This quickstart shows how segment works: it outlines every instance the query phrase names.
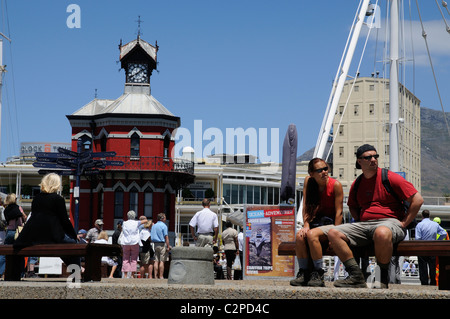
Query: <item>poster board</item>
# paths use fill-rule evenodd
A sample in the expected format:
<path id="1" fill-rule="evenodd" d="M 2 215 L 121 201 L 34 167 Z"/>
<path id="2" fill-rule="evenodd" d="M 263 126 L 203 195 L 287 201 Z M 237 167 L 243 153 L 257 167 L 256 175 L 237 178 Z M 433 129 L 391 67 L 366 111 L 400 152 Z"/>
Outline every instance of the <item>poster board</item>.
<path id="1" fill-rule="evenodd" d="M 245 225 L 244 240 L 245 247 L 244 262 L 244 279 L 260 279 L 278 277 L 294 277 L 295 273 L 295 256 L 278 256 L 278 247 L 281 242 L 291 241 L 295 241 L 295 207 L 291 206 L 267 205 L 263 206 L 259 205 L 249 205 L 245 207 Z"/>
<path id="2" fill-rule="evenodd" d="M 61 275 L 62 273 L 62 267 L 63 261 L 58 257 L 40 257 L 39 259 L 39 263 L 38 274 L 48 274 Z"/>

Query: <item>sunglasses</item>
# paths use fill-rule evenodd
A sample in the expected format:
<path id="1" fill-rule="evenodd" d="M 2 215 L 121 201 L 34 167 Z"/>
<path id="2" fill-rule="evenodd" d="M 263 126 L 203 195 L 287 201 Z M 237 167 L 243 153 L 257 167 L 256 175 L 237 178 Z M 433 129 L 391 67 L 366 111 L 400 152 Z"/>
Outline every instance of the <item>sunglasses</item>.
<path id="1" fill-rule="evenodd" d="M 327 166 L 319 169 L 313 170 L 315 171 L 313 172 L 320 173 L 324 171 L 328 171 L 328 167 Z"/>
<path id="2" fill-rule="evenodd" d="M 379 158 L 379 154 L 375 154 L 377 155 L 372 155 L 361 157 L 360 158 L 360 159 L 364 159 L 368 161 L 369 161 L 373 158 L 372 157 L 375 159 L 378 159 Z"/>

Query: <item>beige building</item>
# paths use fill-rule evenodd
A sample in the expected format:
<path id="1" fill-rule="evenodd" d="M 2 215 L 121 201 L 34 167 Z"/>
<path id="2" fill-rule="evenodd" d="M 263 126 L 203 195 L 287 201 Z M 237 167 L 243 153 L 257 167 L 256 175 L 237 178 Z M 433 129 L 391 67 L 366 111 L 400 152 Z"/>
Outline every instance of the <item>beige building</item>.
<path id="1" fill-rule="evenodd" d="M 225 223 L 230 213 L 234 213 L 234 221 L 240 219 L 244 220 L 245 205 L 280 205 L 281 169 L 281 163 L 258 163 L 256 156 L 244 154 L 221 154 L 209 156 L 206 160 L 200 159 L 195 159 L 195 181 L 178 193 L 176 208 L 176 243 L 193 242 L 189 229 L 189 222 L 196 212 L 202 209 L 201 202 L 203 198 L 212 198 L 211 210 L 218 214 L 220 220 Z M 296 190 L 297 208 L 303 185 L 304 178 L 307 174 L 305 166 L 298 162 L 296 173 Z M 222 223 L 218 223 L 220 234 L 222 230 Z M 241 229 L 245 225 L 241 224 Z"/>
<path id="2" fill-rule="evenodd" d="M 340 180 L 344 188 L 344 193 L 348 194 L 351 184 L 362 171 L 355 168 L 355 152 L 360 145 L 367 143 L 375 146 L 380 155 L 379 166 L 389 168 L 389 133 L 390 129 L 389 114 L 389 80 L 375 77 L 360 77 L 355 80 L 348 80 L 345 84 L 333 123 L 333 134 L 334 138 L 333 153 L 333 175 Z M 420 100 L 400 84 L 399 105 L 399 167 L 408 181 L 412 182 L 419 191 L 421 190 L 420 133 Z"/>

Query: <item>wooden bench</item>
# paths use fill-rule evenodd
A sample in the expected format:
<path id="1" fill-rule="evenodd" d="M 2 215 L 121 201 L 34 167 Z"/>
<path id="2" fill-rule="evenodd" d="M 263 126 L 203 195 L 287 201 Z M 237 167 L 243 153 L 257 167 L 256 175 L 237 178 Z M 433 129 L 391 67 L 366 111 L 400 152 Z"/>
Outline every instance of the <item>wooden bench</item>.
<path id="1" fill-rule="evenodd" d="M 104 256 L 122 256 L 122 250 L 121 245 L 103 244 L 94 244 L 96 243 L 83 244 L 77 243 L 79 244 L 42 244 L 25 247 L 19 250 L 15 250 L 12 245 L 0 245 L 0 255 L 6 256 L 5 275 L 4 281 L 14 281 L 21 280 L 14 276 L 15 267 L 19 267 L 15 264 L 16 256 L 27 257 L 85 257 L 85 268 L 83 276 L 84 281 L 100 281 L 102 277 L 101 262 L 101 258 Z"/>
<path id="2" fill-rule="evenodd" d="M 450 290 L 450 241 L 434 241 L 412 240 L 406 240 L 394 245 L 393 256 L 437 256 L 439 263 L 439 290 Z M 278 255 L 289 256 L 295 256 L 295 242 L 282 242 L 278 247 Z M 357 249 L 358 256 L 375 256 L 373 247 L 362 247 Z M 335 256 L 334 252 L 330 249 L 323 250 L 323 255 L 330 256 Z"/>

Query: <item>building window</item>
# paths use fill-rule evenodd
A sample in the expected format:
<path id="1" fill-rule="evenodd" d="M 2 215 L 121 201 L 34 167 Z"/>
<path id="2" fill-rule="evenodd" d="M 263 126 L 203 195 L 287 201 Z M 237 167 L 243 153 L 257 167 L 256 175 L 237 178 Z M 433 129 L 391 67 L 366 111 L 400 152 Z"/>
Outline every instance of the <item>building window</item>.
<path id="1" fill-rule="evenodd" d="M 247 186 L 247 194 L 246 198 L 247 200 L 247 204 L 254 204 L 253 194 L 254 190 L 254 186 L 248 185 Z"/>
<path id="2" fill-rule="evenodd" d="M 274 189 L 273 187 L 269 187 L 268 190 L 268 205 L 271 205 L 275 204 L 274 199 Z"/>
<path id="3" fill-rule="evenodd" d="M 231 202 L 231 185 L 229 184 L 224 184 L 223 187 L 223 195 L 224 201 L 228 204 L 232 203 Z"/>
<path id="4" fill-rule="evenodd" d="M 261 187 L 261 204 L 268 204 L 267 191 L 267 187 Z"/>
<path id="5" fill-rule="evenodd" d="M 107 140 L 106 136 L 103 136 L 100 141 L 101 152 L 106 152 L 107 148 Z"/>
<path id="6" fill-rule="evenodd" d="M 170 136 L 168 135 L 166 135 L 164 139 L 164 147 L 163 154 L 164 158 L 169 158 L 169 150 L 170 140 Z"/>
<path id="7" fill-rule="evenodd" d="M 239 191 L 239 185 L 233 185 L 232 183 L 231 188 L 231 203 L 234 204 L 238 204 L 239 202 L 239 195 L 238 197 Z"/>
<path id="8" fill-rule="evenodd" d="M 123 218 L 123 211 L 124 205 L 123 207 L 124 196 L 124 192 L 122 188 L 120 187 L 119 187 L 115 190 L 114 195 L 114 218 Z"/>
<path id="9" fill-rule="evenodd" d="M 374 114 L 375 107 L 374 104 L 369 104 L 369 114 L 372 115 Z"/>
<path id="10" fill-rule="evenodd" d="M 170 196 L 171 198 L 171 194 L 166 190 L 164 194 L 164 212 L 168 220 L 170 216 L 170 212 L 171 204 L 170 206 L 171 201 Z"/>
<path id="11" fill-rule="evenodd" d="M 79 138 L 81 141 L 81 152 L 88 152 L 92 150 L 92 139 L 87 135 L 83 135 Z"/>
<path id="12" fill-rule="evenodd" d="M 153 191 L 149 188 L 147 188 L 144 192 L 144 215 L 149 218 L 152 218 L 153 214 Z"/>
<path id="13" fill-rule="evenodd" d="M 139 195 L 138 191 L 134 186 L 129 192 L 130 199 L 129 204 L 129 210 L 133 210 L 137 215 L 138 211 L 138 201 Z"/>
<path id="14" fill-rule="evenodd" d="M 133 133 L 131 137 L 130 150 L 130 156 L 133 157 L 139 157 L 140 155 L 140 138 L 138 134 L 137 133 Z"/>
<path id="15" fill-rule="evenodd" d="M 104 194 L 103 190 L 102 190 L 98 192 L 98 207 L 97 218 L 102 219 L 103 219 L 103 208 L 104 198 Z"/>
<path id="16" fill-rule="evenodd" d="M 259 186 L 254 186 L 254 193 L 253 191 L 254 199 L 254 204 L 260 204 L 261 202 L 261 197 L 260 193 L 261 191 L 261 187 Z"/>

